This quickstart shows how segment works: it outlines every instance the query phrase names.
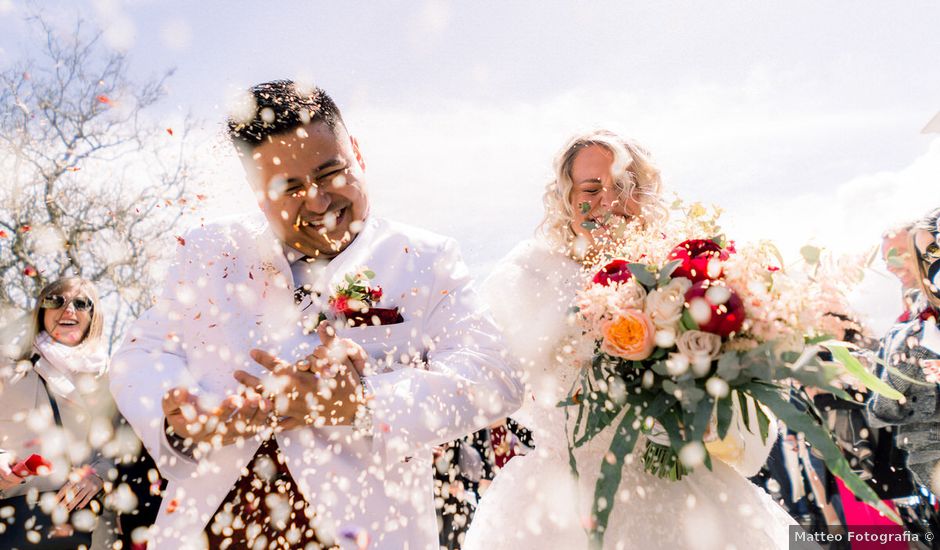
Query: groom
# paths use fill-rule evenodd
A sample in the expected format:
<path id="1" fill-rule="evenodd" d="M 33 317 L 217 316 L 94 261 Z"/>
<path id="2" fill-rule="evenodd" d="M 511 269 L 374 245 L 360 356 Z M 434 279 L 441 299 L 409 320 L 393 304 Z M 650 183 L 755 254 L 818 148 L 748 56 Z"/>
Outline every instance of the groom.
<path id="1" fill-rule="evenodd" d="M 324 91 L 275 80 L 250 89 L 254 105 L 243 119 L 229 119 L 229 130 L 266 220 L 254 220 L 244 212 L 237 219 L 201 226 L 179 241 L 178 252 L 158 301 L 133 326 L 113 360 L 110 386 L 120 409 L 141 438 L 169 483 L 155 527 L 155 548 L 219 547 L 248 548 L 260 542 L 301 549 L 311 542 L 348 548 L 437 548 L 430 448 L 479 429 L 519 408 L 522 386 L 504 360 L 497 330 L 481 312 L 467 270 L 453 240 L 370 215 L 364 163 L 357 141 L 349 135 L 338 108 Z"/>

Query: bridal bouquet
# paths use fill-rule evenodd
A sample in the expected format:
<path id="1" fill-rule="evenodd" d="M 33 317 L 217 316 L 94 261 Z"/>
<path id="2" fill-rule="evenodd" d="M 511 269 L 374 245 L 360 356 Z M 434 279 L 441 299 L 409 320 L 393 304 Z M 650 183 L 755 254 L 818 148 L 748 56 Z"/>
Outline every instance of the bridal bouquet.
<path id="1" fill-rule="evenodd" d="M 769 242 L 740 247 L 720 236 L 710 236 L 705 232 L 717 230 L 717 214 L 695 205 L 677 227 L 630 231 L 631 239 L 611 242 L 597 262 L 590 282 L 576 297 L 575 317 L 585 338 L 594 343 L 593 357 L 562 406 L 577 413 L 569 448 L 572 468 L 578 473 L 573 451 L 615 424 L 615 436 L 601 465 L 592 511 L 593 541 L 600 542 L 620 483 L 623 463 L 644 434 L 647 441 L 641 460 L 648 473 L 676 481 L 697 467 L 712 468 L 712 457 L 728 447 L 722 444 L 737 413 L 748 431 L 766 440 L 777 435 L 767 410 L 805 437 L 848 488 L 892 518 L 896 516 L 852 470 L 811 402 L 805 400 L 797 407 L 785 393 L 790 380 L 852 400 L 834 381 L 848 373 L 872 390 L 897 399 L 900 395 L 867 371 L 849 351 L 849 344 L 835 339 L 843 333 L 846 282 L 825 271 L 817 248 L 802 250 L 811 273 L 788 273 L 775 247 Z M 835 361 L 822 360 L 820 352 L 826 350 Z M 853 273 L 842 265 L 839 273 Z"/>

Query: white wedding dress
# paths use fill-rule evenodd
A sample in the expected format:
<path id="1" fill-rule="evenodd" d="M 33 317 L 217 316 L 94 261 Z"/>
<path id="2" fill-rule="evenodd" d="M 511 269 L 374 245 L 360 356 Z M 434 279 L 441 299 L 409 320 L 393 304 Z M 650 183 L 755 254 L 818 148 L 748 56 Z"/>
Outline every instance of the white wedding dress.
<path id="1" fill-rule="evenodd" d="M 577 376 L 577 363 L 590 355 L 591 349 L 575 349 L 577 331 L 569 321 L 570 304 L 580 283 L 578 264 L 536 240 L 522 243 L 501 262 L 485 284 L 484 295 L 496 320 L 503 328 L 509 348 L 527 375 L 527 390 L 523 407 L 514 417 L 534 432 L 535 451 L 512 459 L 498 475 L 483 497 L 464 542 L 464 550 L 587 549 L 588 539 L 582 522 L 589 517 L 595 484 L 602 458 L 611 442 L 612 427 L 575 452 L 580 476 L 576 481 L 569 468 L 564 410 L 556 406 L 568 393 Z M 740 453 L 728 452 L 728 463 L 713 459 L 713 471 L 701 466 L 677 483 L 646 474 L 640 461 L 642 441 L 624 466 L 622 481 L 609 520 L 604 547 L 612 549 L 739 549 L 755 550 L 788 548 L 788 526 L 795 522 L 761 489 L 744 477 L 755 474 L 765 461 L 773 441 L 765 443 L 742 428 L 739 414 L 728 435 Z"/>

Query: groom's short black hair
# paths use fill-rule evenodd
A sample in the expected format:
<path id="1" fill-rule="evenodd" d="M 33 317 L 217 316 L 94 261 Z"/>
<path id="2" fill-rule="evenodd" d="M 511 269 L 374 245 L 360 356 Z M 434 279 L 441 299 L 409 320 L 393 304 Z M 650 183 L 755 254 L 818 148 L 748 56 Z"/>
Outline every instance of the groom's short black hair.
<path id="1" fill-rule="evenodd" d="M 230 116 L 227 121 L 228 134 L 236 145 L 258 146 L 270 136 L 285 132 L 312 122 L 323 122 L 334 132 L 338 126 L 345 127 L 339 108 L 325 91 L 318 87 L 300 88 L 292 80 L 276 80 L 255 85 L 249 90 L 254 100 L 253 113 L 250 119 Z"/>

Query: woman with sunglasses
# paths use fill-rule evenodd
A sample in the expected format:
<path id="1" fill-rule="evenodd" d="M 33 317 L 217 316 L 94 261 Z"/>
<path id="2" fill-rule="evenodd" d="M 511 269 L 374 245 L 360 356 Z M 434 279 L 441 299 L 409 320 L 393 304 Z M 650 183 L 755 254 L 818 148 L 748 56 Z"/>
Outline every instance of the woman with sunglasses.
<path id="1" fill-rule="evenodd" d="M 936 435 L 940 429 L 940 332 L 937 326 L 940 315 L 940 207 L 914 224 L 909 233 L 909 247 L 914 257 L 917 289 L 911 319 L 894 325 L 882 340 L 880 357 L 889 368 L 881 370 L 881 378 L 904 395 L 904 400 L 893 400 L 874 393 L 868 404 L 871 422 L 874 427 L 897 426 L 896 439 L 899 447 L 908 453 L 908 466 L 918 481 L 936 493 L 940 488 L 940 441 Z"/>
<path id="2" fill-rule="evenodd" d="M 97 306 L 98 294 L 92 282 L 71 276 L 49 284 L 39 294 L 36 306 L 27 321 L 27 329 L 16 343 L 21 351 L 12 355 L 2 369 L 0 392 L 0 511 L 12 507 L 14 514 L 0 513 L 0 548 L 67 548 L 92 547 L 93 529 L 96 548 L 108 537 L 106 522 L 96 519 L 102 508 L 98 500 L 113 464 L 100 450 L 111 438 L 115 411 L 105 378 L 109 357 L 102 341 L 103 319 Z"/>

